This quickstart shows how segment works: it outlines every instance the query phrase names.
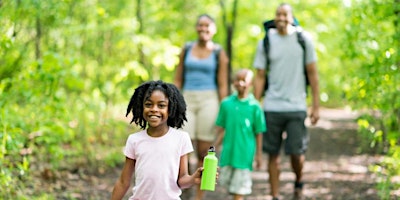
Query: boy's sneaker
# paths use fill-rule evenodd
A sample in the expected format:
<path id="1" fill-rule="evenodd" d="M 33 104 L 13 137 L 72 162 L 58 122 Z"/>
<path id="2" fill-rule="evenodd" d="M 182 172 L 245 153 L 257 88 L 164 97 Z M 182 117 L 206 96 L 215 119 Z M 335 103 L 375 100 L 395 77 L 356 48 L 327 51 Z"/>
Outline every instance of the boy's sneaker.
<path id="1" fill-rule="evenodd" d="M 294 185 L 294 199 L 297 200 L 302 200 L 303 196 L 302 192 L 304 183 L 302 182 L 295 182 Z"/>

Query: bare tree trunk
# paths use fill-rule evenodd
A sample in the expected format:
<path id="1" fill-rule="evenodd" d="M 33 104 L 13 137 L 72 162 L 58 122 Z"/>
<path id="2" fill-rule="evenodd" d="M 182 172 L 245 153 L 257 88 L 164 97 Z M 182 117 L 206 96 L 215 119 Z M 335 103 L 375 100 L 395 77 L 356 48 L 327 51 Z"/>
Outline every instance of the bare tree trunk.
<path id="1" fill-rule="evenodd" d="M 395 7 L 394 13 L 396 17 L 395 18 L 394 24 L 395 28 L 395 36 L 394 41 L 397 41 L 397 49 L 400 49 L 400 7 L 397 5 L 400 5 L 400 0 L 394 0 L 394 9 Z M 397 61 L 399 67 L 400 63 L 400 54 L 398 52 L 396 59 L 396 63 Z"/>
<path id="2" fill-rule="evenodd" d="M 232 68 L 231 64 L 233 59 L 233 50 L 232 43 L 235 26 L 235 24 L 237 16 L 237 12 L 238 0 L 234 0 L 231 15 L 232 22 L 230 23 L 228 22 L 227 17 L 227 12 L 223 0 L 220 0 L 220 4 L 222 11 L 222 15 L 223 25 L 225 29 L 226 33 L 226 48 L 227 54 L 230 60 L 229 64 L 228 62 L 228 66 L 229 78 L 228 76 L 229 83 L 231 82 L 231 78 L 230 74 L 232 73 Z M 231 89 L 229 86 L 228 89 L 229 93 L 231 93 Z"/>
<path id="3" fill-rule="evenodd" d="M 36 29 L 35 46 L 35 57 L 37 60 L 41 58 L 41 42 L 42 32 L 42 28 L 40 18 L 39 16 L 36 16 Z"/>
<path id="4" fill-rule="evenodd" d="M 142 9 L 141 4 L 142 6 L 142 0 L 137 0 L 136 15 L 137 19 L 139 23 L 139 30 L 138 28 L 139 33 L 143 33 L 143 24 L 142 13 Z"/>
<path id="5" fill-rule="evenodd" d="M 395 41 L 397 41 L 397 49 L 400 49 L 400 7 L 397 5 L 400 5 L 400 0 L 394 0 L 394 5 L 393 5 L 395 9 L 394 11 L 395 19 L 394 23 L 395 29 Z M 399 53 L 397 57 L 396 58 L 399 65 L 400 63 L 400 57 Z"/>
<path id="6" fill-rule="evenodd" d="M 394 6 L 395 10 L 394 11 L 394 15 L 396 16 L 394 22 L 395 32 L 394 41 L 396 41 L 396 45 L 398 50 L 400 49 L 400 7 L 397 5 L 400 5 L 400 0 L 394 0 Z M 400 108 L 394 108 L 396 109 L 394 113 L 395 113 L 397 120 L 397 124 L 396 122 L 397 128 L 397 130 L 400 134 Z M 397 53 L 397 55 L 395 58 L 395 63 L 397 63 L 397 66 L 400 66 L 400 53 Z M 399 97 L 398 93 L 395 94 L 394 102 L 398 101 Z M 400 137 L 397 141 L 397 142 L 400 146 Z M 396 130 L 396 126 L 395 128 L 392 130 Z"/>
<path id="7" fill-rule="evenodd" d="M 139 25 L 138 32 L 139 34 L 143 34 L 144 30 L 142 14 L 142 0 L 137 0 L 136 13 L 136 17 L 138 21 Z M 139 59 L 139 63 L 143 65 L 143 66 L 147 65 L 145 63 L 145 56 L 143 52 L 143 48 L 141 44 L 139 44 L 138 47 Z"/>

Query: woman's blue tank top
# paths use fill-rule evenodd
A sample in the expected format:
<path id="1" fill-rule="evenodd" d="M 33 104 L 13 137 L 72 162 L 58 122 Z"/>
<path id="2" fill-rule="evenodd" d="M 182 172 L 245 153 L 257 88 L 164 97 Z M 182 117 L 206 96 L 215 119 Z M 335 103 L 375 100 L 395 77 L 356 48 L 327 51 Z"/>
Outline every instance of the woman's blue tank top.
<path id="1" fill-rule="evenodd" d="M 217 90 L 216 79 L 216 72 L 217 64 L 215 52 L 213 51 L 207 58 L 201 59 L 191 56 L 192 46 L 188 51 L 184 61 L 184 65 L 185 69 L 183 90 Z"/>

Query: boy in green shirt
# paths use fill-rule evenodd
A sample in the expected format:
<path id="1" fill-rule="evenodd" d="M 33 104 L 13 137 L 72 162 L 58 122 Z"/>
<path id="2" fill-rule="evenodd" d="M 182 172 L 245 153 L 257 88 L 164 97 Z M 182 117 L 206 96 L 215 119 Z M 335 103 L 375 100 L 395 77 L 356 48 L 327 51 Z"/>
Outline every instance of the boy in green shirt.
<path id="1" fill-rule="evenodd" d="M 221 103 L 220 108 L 216 122 L 218 135 L 216 141 L 216 146 L 222 145 L 222 149 L 220 157 L 220 172 L 219 179 L 221 185 L 227 188 L 229 193 L 232 194 L 235 200 L 243 200 L 245 195 L 251 194 L 252 181 L 251 174 L 253 167 L 253 162 L 255 158 L 256 168 L 260 168 L 262 153 L 262 135 L 266 130 L 266 126 L 264 113 L 259 103 L 250 91 L 253 77 L 253 71 L 246 69 L 241 69 L 235 74 L 234 81 L 234 85 L 236 92 L 224 99 Z"/>

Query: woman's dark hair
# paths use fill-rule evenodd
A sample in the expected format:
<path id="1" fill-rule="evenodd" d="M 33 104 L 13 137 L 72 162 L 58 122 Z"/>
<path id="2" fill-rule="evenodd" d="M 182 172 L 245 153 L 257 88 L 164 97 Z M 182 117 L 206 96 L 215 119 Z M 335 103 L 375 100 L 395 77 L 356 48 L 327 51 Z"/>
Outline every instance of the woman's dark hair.
<path id="1" fill-rule="evenodd" d="M 167 122 L 168 126 L 176 128 L 181 128 L 186 120 L 187 122 L 186 113 L 186 104 L 184 99 L 182 95 L 175 85 L 168 83 L 166 83 L 160 80 L 158 81 L 149 81 L 142 84 L 136 88 L 130 100 L 129 104 L 127 108 L 126 117 L 131 111 L 133 116 L 130 123 L 134 122 L 135 124 L 140 126 L 143 129 L 145 129 L 147 125 L 147 121 L 143 118 L 143 105 L 144 101 L 148 99 L 151 95 L 153 91 L 157 90 L 163 92 L 167 97 L 169 102 L 168 105 L 168 112 L 169 114 Z"/>
<path id="2" fill-rule="evenodd" d="M 203 14 L 199 15 L 197 19 L 196 24 L 198 24 L 199 20 L 203 17 L 205 17 L 209 19 L 215 24 L 215 21 L 213 17 L 212 17 L 208 14 Z"/>

